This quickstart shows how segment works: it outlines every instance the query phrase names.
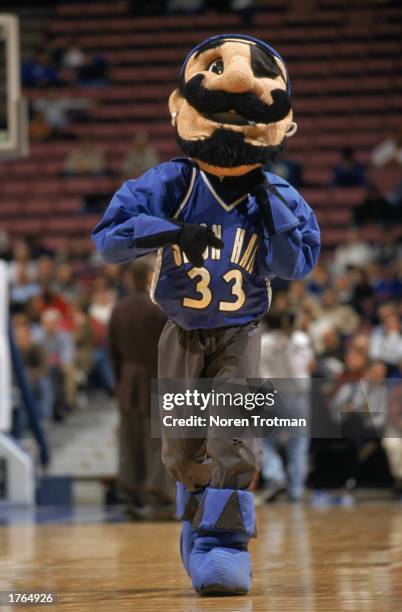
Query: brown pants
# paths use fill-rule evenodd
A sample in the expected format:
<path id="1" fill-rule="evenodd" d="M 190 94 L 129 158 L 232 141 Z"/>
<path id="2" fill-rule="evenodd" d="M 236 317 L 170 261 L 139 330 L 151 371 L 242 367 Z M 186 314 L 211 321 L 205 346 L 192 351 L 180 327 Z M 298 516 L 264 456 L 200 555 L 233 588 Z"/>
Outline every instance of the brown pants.
<path id="1" fill-rule="evenodd" d="M 158 374 L 159 378 L 205 378 L 228 379 L 248 377 L 255 378 L 259 376 L 260 349 L 260 333 L 257 323 L 252 323 L 245 326 L 211 330 L 184 330 L 169 319 L 164 328 L 159 341 L 159 351 Z M 248 488 L 255 472 L 259 468 L 261 452 L 259 439 L 206 439 L 166 438 L 162 439 L 162 461 L 174 479 L 183 483 L 187 490 L 191 491 L 208 484 L 217 488 Z"/>
<path id="2" fill-rule="evenodd" d="M 174 501 L 175 489 L 174 483 L 161 462 L 161 447 L 160 440 L 151 437 L 150 413 L 151 409 L 150 380 L 151 374 L 134 364 L 125 364 L 117 390 L 120 412 L 119 441 L 119 463 L 118 484 L 119 492 L 126 500 L 140 505 L 170 503 Z"/>

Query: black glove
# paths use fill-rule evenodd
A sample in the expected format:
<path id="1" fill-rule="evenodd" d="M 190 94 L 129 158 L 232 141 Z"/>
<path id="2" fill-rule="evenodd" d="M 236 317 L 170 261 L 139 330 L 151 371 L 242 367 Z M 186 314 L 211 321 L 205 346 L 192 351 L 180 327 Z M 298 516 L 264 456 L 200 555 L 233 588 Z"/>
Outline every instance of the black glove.
<path id="1" fill-rule="evenodd" d="M 136 239 L 135 246 L 139 248 L 159 248 L 169 244 L 178 244 L 184 252 L 192 265 L 199 267 L 203 266 L 204 260 L 202 255 L 208 245 L 218 249 L 223 248 L 223 241 L 217 238 L 210 228 L 195 224 L 179 222 L 175 220 L 171 220 L 179 227 L 174 230 L 154 235 Z"/>
<path id="2" fill-rule="evenodd" d="M 265 183 L 257 186 L 252 192 L 259 208 L 262 221 L 267 231 L 269 236 L 273 236 L 276 234 L 273 219 L 271 206 L 268 195 L 268 191 L 270 186 L 267 180 Z"/>
<path id="3" fill-rule="evenodd" d="M 182 249 L 191 263 L 196 267 L 201 267 L 204 263 L 203 254 L 208 245 L 209 246 L 219 249 L 223 248 L 224 244 L 220 239 L 216 237 L 212 230 L 208 227 L 201 226 L 196 224 L 187 223 L 183 223 L 180 233 L 178 237 L 177 243 Z"/>

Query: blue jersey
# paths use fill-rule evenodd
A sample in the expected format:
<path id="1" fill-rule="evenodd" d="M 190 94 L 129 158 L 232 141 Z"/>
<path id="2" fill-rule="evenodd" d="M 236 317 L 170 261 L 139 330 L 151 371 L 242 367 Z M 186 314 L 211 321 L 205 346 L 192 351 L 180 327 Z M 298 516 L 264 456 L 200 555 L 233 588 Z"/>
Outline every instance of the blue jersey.
<path id="1" fill-rule="evenodd" d="M 254 197 L 247 193 L 240 194 L 220 186 L 188 159 L 177 159 L 155 167 L 138 179 L 127 181 L 113 198 L 103 218 L 93 231 L 93 240 L 105 261 L 120 263 L 128 262 L 154 249 L 138 249 L 134 245 L 135 239 L 177 230 L 177 226 L 171 219 L 209 226 L 224 243 L 223 249 L 208 247 L 204 254 L 205 263 L 202 268 L 194 268 L 177 245 L 167 245 L 159 250 L 151 292 L 151 296 L 167 316 L 185 329 L 213 328 L 246 324 L 263 316 L 270 305 L 270 279 L 276 276 L 287 279 L 301 278 L 311 271 L 319 254 L 319 229 L 313 212 L 297 191 L 281 178 L 267 172 L 268 180 L 286 202 L 269 192 L 275 235 L 269 236 L 261 220 L 259 209 Z"/>

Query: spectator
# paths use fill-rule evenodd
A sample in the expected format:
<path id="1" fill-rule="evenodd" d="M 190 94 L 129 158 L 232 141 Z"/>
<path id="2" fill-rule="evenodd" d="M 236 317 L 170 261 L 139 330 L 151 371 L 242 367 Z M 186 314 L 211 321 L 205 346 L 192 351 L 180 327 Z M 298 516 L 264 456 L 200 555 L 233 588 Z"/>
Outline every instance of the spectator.
<path id="1" fill-rule="evenodd" d="M 391 390 L 390 388 L 387 419 L 383 440 L 382 443 L 387 455 L 391 473 L 394 479 L 394 488 L 395 492 L 398 496 L 402 496 L 402 384 L 398 380 Z"/>
<path id="2" fill-rule="evenodd" d="M 17 272 L 21 264 L 26 267 L 27 274 L 30 280 L 34 280 L 36 277 L 37 266 L 36 262 L 31 259 L 31 253 L 28 244 L 26 240 L 17 240 L 14 244 L 12 251 L 12 256 L 8 266 L 9 278 L 11 284 L 15 283 L 17 276 Z"/>
<path id="3" fill-rule="evenodd" d="M 73 268 L 71 262 L 63 262 L 56 267 L 55 278 L 52 286 L 56 293 L 63 296 L 69 303 L 74 303 L 78 301 L 80 296 L 80 285 L 78 281 L 75 277 Z"/>
<path id="4" fill-rule="evenodd" d="M 285 404 L 290 406 L 292 417 L 309 419 L 310 407 L 310 380 L 313 367 L 314 356 L 309 338 L 305 332 L 293 329 L 293 317 L 284 315 L 268 315 L 266 319 L 268 330 L 262 335 L 261 356 L 261 377 L 271 379 L 286 379 L 281 394 L 281 398 Z M 279 435 L 263 439 L 263 460 L 262 473 L 266 482 L 265 495 L 265 501 L 272 501 L 283 490 L 287 488 L 289 499 L 293 501 L 298 501 L 302 498 L 307 474 L 307 464 L 309 441 L 308 435 L 304 432 L 297 437 L 286 436 L 285 446 L 287 459 L 287 477 L 278 449 Z M 278 385 L 278 380 L 273 384 Z"/>
<path id="5" fill-rule="evenodd" d="M 335 187 L 341 187 L 364 186 L 366 183 L 366 171 L 364 165 L 359 162 L 355 159 L 355 151 L 350 147 L 345 147 L 341 150 L 339 162 L 332 168 L 332 174 L 331 185 Z"/>
<path id="6" fill-rule="evenodd" d="M 147 134 L 144 132 L 140 132 L 135 137 L 132 142 L 131 148 L 127 152 L 123 160 L 122 167 L 123 176 L 127 178 L 135 178 L 141 175 L 149 169 L 159 163 L 160 159 L 156 149 L 153 146 L 148 140 Z"/>
<path id="7" fill-rule="evenodd" d="M 349 477 L 346 484 L 347 488 L 354 488 L 358 483 L 361 465 L 377 446 L 369 440 L 381 438 L 385 423 L 387 411 L 388 393 L 386 382 L 386 367 L 380 360 L 368 364 L 361 379 L 351 379 L 340 386 L 331 401 L 331 408 L 335 420 L 342 423 L 343 434 L 348 441 L 350 457 L 349 464 Z"/>
<path id="8" fill-rule="evenodd" d="M 35 54 L 33 58 L 26 60 L 22 62 L 21 77 L 22 83 L 26 88 L 35 87 L 52 87 L 60 84 L 60 81 L 57 69 L 52 64 L 48 53 L 40 48 Z"/>
<path id="9" fill-rule="evenodd" d="M 39 285 L 34 281 L 30 279 L 28 265 L 29 264 L 20 262 L 15 269 L 15 279 L 11 286 L 10 295 L 10 299 L 12 306 L 25 305 L 29 298 L 35 295 L 38 295 L 40 291 Z"/>
<path id="10" fill-rule="evenodd" d="M 99 277 L 96 281 L 94 291 L 91 297 L 89 308 L 89 315 L 92 322 L 96 327 L 96 342 L 93 351 L 92 358 L 93 364 L 92 375 L 100 387 L 111 393 L 114 391 L 114 378 L 109 354 L 107 348 L 107 331 L 109 323 L 116 301 L 116 293 L 109 285 L 106 279 Z"/>
<path id="11" fill-rule="evenodd" d="M 76 41 L 71 40 L 70 44 L 60 53 L 61 57 L 60 60 L 62 65 L 67 68 L 78 69 L 85 65 L 86 61 L 86 56 L 82 49 Z"/>
<path id="12" fill-rule="evenodd" d="M 53 417 L 57 420 L 62 420 L 67 410 L 75 406 L 76 393 L 75 370 L 74 366 L 75 354 L 75 350 L 71 334 L 65 331 L 61 327 L 61 315 L 56 309 L 50 309 L 43 312 L 41 319 L 41 326 L 35 335 L 36 342 L 41 344 L 45 352 L 46 358 L 46 364 L 49 370 L 51 380 L 55 396 L 53 408 Z"/>
<path id="13" fill-rule="evenodd" d="M 82 85 L 100 86 L 107 83 L 107 76 L 108 64 L 105 58 L 99 54 L 95 54 L 91 57 L 86 57 L 85 63 L 77 67 L 76 73 L 78 82 Z"/>
<path id="14" fill-rule="evenodd" d="M 390 209 L 389 204 L 384 196 L 375 185 L 369 184 L 366 189 L 366 192 L 361 203 L 353 209 L 353 218 L 355 225 L 360 227 L 372 223 L 383 225 L 389 221 L 392 215 Z"/>
<path id="15" fill-rule="evenodd" d="M 334 288 L 329 288 L 323 293 L 321 303 L 322 309 L 315 322 L 314 325 L 323 329 L 333 329 L 338 331 L 341 335 L 346 336 L 352 334 L 357 330 L 360 321 L 359 317 L 353 308 L 350 305 L 340 304 L 336 292 Z"/>
<path id="16" fill-rule="evenodd" d="M 303 186 L 302 166 L 297 162 L 293 160 L 287 159 L 279 159 L 275 161 L 268 164 L 264 168 L 264 169 L 277 175 L 281 177 L 291 184 L 293 187 L 298 188 Z"/>
<path id="17" fill-rule="evenodd" d="M 386 139 L 374 148 L 371 155 L 371 160 L 372 164 L 378 167 L 382 167 L 392 165 L 402 165 L 402 127 L 397 127 L 395 131 Z"/>
<path id="18" fill-rule="evenodd" d="M 100 176 L 106 173 L 106 167 L 104 155 L 102 150 L 91 142 L 84 141 L 70 151 L 65 161 L 64 170 L 64 175 L 75 176 Z"/>
<path id="19" fill-rule="evenodd" d="M 389 314 L 384 319 L 382 325 L 374 329 L 371 335 L 370 346 L 369 352 L 371 359 L 380 360 L 387 364 L 388 368 L 388 376 L 398 375 L 398 367 L 402 360 L 402 345 L 401 322 L 398 314 Z"/>
<path id="20" fill-rule="evenodd" d="M 37 99 L 33 103 L 33 109 L 35 113 L 40 113 L 49 126 L 51 126 L 59 135 L 68 135 L 68 129 L 72 116 L 78 114 L 80 118 L 87 117 L 87 113 L 91 106 L 91 102 L 83 98 L 74 98 L 63 96 L 62 97 L 59 90 L 50 89 L 45 92 L 43 96 Z"/>
<path id="21" fill-rule="evenodd" d="M 117 384 L 116 388 L 120 412 L 119 447 L 119 488 L 127 504 L 128 511 L 133 518 L 151 519 L 173 517 L 173 484 L 161 461 L 160 440 L 150 436 L 150 406 L 151 398 L 150 379 L 157 377 L 157 347 L 159 337 L 165 322 L 165 318 L 159 309 L 152 304 L 146 292 L 149 279 L 149 267 L 146 262 L 140 261 L 132 266 L 133 292 L 116 306 L 111 319 L 109 331 L 109 343 L 112 361 Z"/>
<path id="22" fill-rule="evenodd" d="M 347 271 L 348 267 L 353 266 L 360 268 L 365 268 L 374 258 L 374 249 L 366 242 L 362 239 L 360 231 L 355 228 L 350 228 L 345 234 L 345 241 L 335 248 L 333 267 L 336 275 Z"/>
<path id="23" fill-rule="evenodd" d="M 373 150 L 371 160 L 373 165 L 379 167 L 392 167 L 400 170 L 402 163 L 402 129 L 399 125 L 391 136 L 381 143 Z M 389 205 L 388 212 L 389 221 L 399 222 L 401 217 L 402 195 L 402 182 L 399 171 L 397 180 L 393 186 L 392 191 L 386 194 L 386 198 Z"/>
<path id="24" fill-rule="evenodd" d="M 14 325 L 14 331 L 16 343 L 21 355 L 23 362 L 26 367 L 27 378 L 31 388 L 31 391 L 38 409 L 40 418 L 45 419 L 50 419 L 53 415 L 53 405 L 54 397 L 51 382 L 48 376 L 45 351 L 41 344 L 32 340 L 32 333 L 26 321 L 23 321 Z M 19 422 L 20 429 L 24 429 L 26 424 L 26 418 L 22 417 L 21 409 L 19 410 L 20 424 Z"/>

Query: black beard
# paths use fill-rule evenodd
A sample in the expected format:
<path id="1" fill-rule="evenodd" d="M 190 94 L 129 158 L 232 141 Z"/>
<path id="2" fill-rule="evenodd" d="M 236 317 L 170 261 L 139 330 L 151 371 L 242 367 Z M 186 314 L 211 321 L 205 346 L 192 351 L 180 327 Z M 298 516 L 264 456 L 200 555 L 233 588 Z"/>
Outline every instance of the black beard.
<path id="1" fill-rule="evenodd" d="M 176 129 L 176 138 L 179 145 L 183 152 L 188 156 L 217 167 L 231 168 L 247 165 L 264 164 L 274 161 L 285 148 L 286 144 L 286 137 L 279 145 L 271 146 L 255 146 L 245 142 L 243 133 L 236 132 L 232 130 L 223 128 L 217 128 L 209 138 L 193 140 L 188 140 L 181 138 Z"/>

